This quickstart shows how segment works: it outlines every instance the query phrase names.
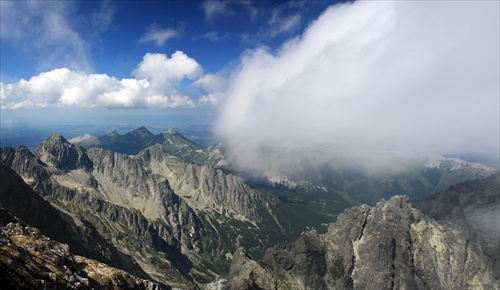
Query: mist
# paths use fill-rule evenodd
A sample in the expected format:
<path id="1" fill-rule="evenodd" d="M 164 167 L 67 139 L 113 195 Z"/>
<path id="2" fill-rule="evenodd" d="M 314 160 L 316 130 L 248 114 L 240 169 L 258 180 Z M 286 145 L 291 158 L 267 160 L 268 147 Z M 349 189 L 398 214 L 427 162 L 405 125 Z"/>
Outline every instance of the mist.
<path id="1" fill-rule="evenodd" d="M 215 126 L 216 133 L 227 142 L 235 156 L 245 165 L 258 165 L 259 149 L 263 146 L 319 146 L 338 156 L 345 152 L 393 152 L 416 155 L 477 153 L 498 160 L 499 150 L 499 34 L 499 3 L 495 1 L 474 2 L 470 1 L 373 1 L 357 2 L 331 6 L 299 36 L 286 42 L 276 51 L 261 47 L 246 52 L 229 82 L 225 98 L 221 101 Z"/>

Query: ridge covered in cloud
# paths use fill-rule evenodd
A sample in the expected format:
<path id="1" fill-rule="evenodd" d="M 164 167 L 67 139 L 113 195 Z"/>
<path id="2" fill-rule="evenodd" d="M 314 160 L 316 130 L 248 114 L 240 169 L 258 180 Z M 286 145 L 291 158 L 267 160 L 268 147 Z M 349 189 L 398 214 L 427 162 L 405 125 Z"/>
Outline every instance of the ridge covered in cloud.
<path id="1" fill-rule="evenodd" d="M 180 51 L 176 51 L 169 59 L 165 54 L 155 54 L 147 53 L 141 62 L 133 73 L 136 78 L 120 79 L 104 74 L 89 74 L 79 71 L 73 71 L 67 68 L 62 68 L 42 73 L 27 80 L 22 79 L 18 82 L 10 84 L 1 84 L 1 109 L 12 109 L 26 107 L 45 107 L 49 106 L 62 107 L 87 107 L 124 108 L 161 108 L 194 107 L 196 103 L 188 96 L 180 93 L 174 88 L 184 79 L 194 80 L 202 75 L 202 68 L 197 62 Z"/>
<path id="2" fill-rule="evenodd" d="M 241 66 L 229 83 L 225 101 L 221 104 L 216 129 L 219 136 L 226 139 L 239 156 L 247 156 L 261 145 L 275 144 L 326 145 L 339 150 L 367 150 L 447 153 L 458 152 L 478 152 L 498 157 L 499 139 L 499 2 L 357 1 L 353 3 L 331 6 L 299 36 L 287 42 L 276 52 L 261 47 L 243 55 Z"/>

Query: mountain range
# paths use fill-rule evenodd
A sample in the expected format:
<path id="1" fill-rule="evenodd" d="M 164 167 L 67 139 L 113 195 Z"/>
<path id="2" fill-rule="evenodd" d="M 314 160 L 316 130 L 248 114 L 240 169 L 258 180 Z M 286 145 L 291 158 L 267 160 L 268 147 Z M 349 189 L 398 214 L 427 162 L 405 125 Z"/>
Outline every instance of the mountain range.
<path id="1" fill-rule="evenodd" d="M 229 274 L 227 288 L 232 289 L 498 289 L 500 285 L 500 175 L 496 174 L 482 180 L 467 181 L 412 204 L 406 195 L 379 201 L 374 207 L 364 205 L 344 210 L 335 223 L 331 223 L 326 234 L 319 234 L 314 230 L 304 232 L 294 243 L 277 245 L 268 249 L 262 260 L 254 261 L 241 247 L 235 252 Z"/>
<path id="2" fill-rule="evenodd" d="M 141 127 L 124 134 L 120 134 L 115 131 L 102 136 L 94 136 L 87 134 L 70 139 L 69 142 L 88 149 L 96 147 L 119 153 L 134 155 L 151 146 L 157 144 L 164 144 L 171 154 L 180 158 L 188 162 L 193 162 L 201 164 L 210 164 L 219 167 L 227 165 L 227 162 L 222 154 L 216 146 L 211 146 L 207 148 L 203 148 L 199 145 L 185 137 L 172 128 L 162 133 L 156 135 L 152 133 L 145 127 Z"/>
<path id="3" fill-rule="evenodd" d="M 239 178 L 208 165 L 188 163 L 170 154 L 167 147 L 162 144 L 156 144 L 134 155 L 128 155 L 98 148 L 86 149 L 70 143 L 60 135 L 54 134 L 35 148 L 34 153 L 23 147 L 2 149 L 0 153 L 5 166 L 15 171 L 26 184 L 24 190 L 29 187 L 39 196 L 50 203 L 51 210 L 41 210 L 25 212 L 18 217 L 28 222 L 47 212 L 57 212 L 51 215 L 64 217 L 59 219 L 51 218 L 42 225 L 34 224 L 46 235 L 55 230 L 54 238 L 71 246 L 75 253 L 93 258 L 143 277 L 149 277 L 172 287 L 194 287 L 195 283 L 202 283 L 213 280 L 228 268 L 231 255 L 237 246 L 244 246 L 256 254 L 277 241 L 290 240 L 314 214 L 299 212 L 283 203 L 274 197 L 249 187 Z M 21 203 L 2 201 L 3 206 L 21 206 Z M 51 220 L 59 220 L 60 225 L 55 227 Z"/>
<path id="4" fill-rule="evenodd" d="M 19 219 L 40 231 L 32 230 L 31 239 L 52 239 L 57 242 L 46 242 L 44 248 L 59 247 L 57 243 L 67 244 L 71 253 L 65 251 L 63 257 L 77 255 L 97 261 L 81 263 L 117 268 L 118 278 L 108 278 L 111 284 L 134 288 L 136 284 L 149 287 L 194 289 L 207 287 L 211 281 L 228 279 L 227 288 L 234 289 L 258 287 L 271 289 L 299 285 L 304 288 L 363 288 L 359 277 L 371 274 L 362 272 L 373 265 L 360 263 L 389 256 L 387 272 L 391 279 L 381 278 L 381 287 L 402 285 L 420 287 L 462 286 L 472 282 L 485 287 L 498 287 L 498 272 L 493 270 L 498 264 L 497 236 L 484 235 L 484 219 L 498 216 L 498 174 L 481 181 L 469 181 L 436 195 L 441 188 L 468 179 L 485 177 L 496 171 L 490 167 L 461 160 L 441 157 L 427 160 L 418 167 L 396 173 L 378 174 L 352 169 L 329 167 L 318 170 L 322 165 L 309 162 L 312 173 L 307 175 L 306 167 L 290 172 L 279 172 L 281 179 L 265 172 L 238 169 L 223 142 L 205 149 L 172 130 L 156 135 L 143 127 L 123 135 L 114 132 L 98 137 L 87 135 L 69 141 L 55 133 L 31 151 L 24 147 L 0 149 L 1 169 L 0 205 L 9 217 L 2 220 L 3 239 L 12 241 L 27 228 Z M 461 282 L 440 270 L 466 273 L 460 259 L 460 267 L 446 269 L 445 261 L 452 261 L 451 256 L 477 257 L 470 260 L 474 266 Z M 421 253 L 432 256 L 439 269 L 431 274 L 417 267 L 430 262 L 417 260 Z M 85 285 L 102 285 L 89 274 L 72 272 L 71 276 Z M 377 243 L 384 246 L 374 252 L 381 257 L 362 256 L 368 251 L 358 253 L 358 248 L 373 248 Z M 434 252 L 436 247 L 449 249 L 448 256 Z M 16 251 L 4 253 L 15 257 L 23 244 L 18 242 Z M 308 251 L 312 246 L 314 259 L 309 259 Z M 405 233 L 406 238 L 402 241 L 396 232 Z M 374 202 L 380 195 L 388 201 Z M 257 277 L 264 277 L 268 284 L 262 284 Z M 407 194 L 407 197 L 390 197 L 396 194 Z M 413 204 L 415 197 L 424 199 Z M 10 277 L 15 274 L 3 271 Z M 483 214 L 488 204 L 490 210 Z"/>
<path id="5" fill-rule="evenodd" d="M 252 187 L 277 197 L 284 202 L 300 211 L 311 209 L 323 216 L 321 223 L 334 221 L 338 214 L 348 207 L 363 204 L 375 205 L 382 198 L 387 199 L 395 195 L 405 194 L 414 199 L 422 198 L 430 194 L 444 190 L 452 185 L 465 180 L 487 177 L 499 169 L 478 163 L 470 162 L 457 158 L 444 157 L 439 155 L 416 155 L 393 152 L 340 152 L 333 154 L 331 148 L 319 147 L 274 145 L 260 148 L 257 153 L 249 154 L 252 162 L 240 162 L 248 156 L 235 156 L 230 147 L 223 142 L 204 148 L 191 141 L 172 129 L 156 135 L 142 127 L 122 135 L 115 132 L 98 137 L 86 135 L 68 141 L 88 149 L 97 147 L 125 154 L 136 154 L 154 144 L 164 144 L 171 154 L 187 162 L 213 166 L 221 169 L 225 172 L 239 177 Z"/>

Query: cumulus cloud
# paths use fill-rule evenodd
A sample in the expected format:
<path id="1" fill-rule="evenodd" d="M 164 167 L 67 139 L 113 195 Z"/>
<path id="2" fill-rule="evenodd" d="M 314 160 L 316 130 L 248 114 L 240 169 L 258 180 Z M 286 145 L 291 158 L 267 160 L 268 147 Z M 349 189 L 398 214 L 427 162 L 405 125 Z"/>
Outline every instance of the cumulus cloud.
<path id="1" fill-rule="evenodd" d="M 217 75 L 211 74 L 205 74 L 193 83 L 191 86 L 196 87 L 201 89 L 202 94 L 198 101 L 201 103 L 207 103 L 213 106 L 217 105 L 224 97 L 224 93 L 227 88 L 228 80 L 224 78 Z"/>
<path id="2" fill-rule="evenodd" d="M 132 74 L 138 78 L 143 78 L 149 80 L 154 89 L 158 91 L 167 91 L 171 90 L 173 85 L 177 84 L 181 80 L 185 78 L 192 79 L 199 77 L 202 73 L 202 68 L 196 61 L 180 51 L 176 51 L 169 59 L 165 54 L 155 53 L 148 53 L 144 56 L 142 61 Z"/>
<path id="3" fill-rule="evenodd" d="M 141 42 L 150 42 L 150 41 L 154 42 L 159 46 L 163 46 L 167 40 L 168 40 L 179 35 L 179 31 L 175 29 L 169 28 L 164 28 L 154 25 L 138 40 Z"/>
<path id="4" fill-rule="evenodd" d="M 217 91 L 215 92 L 222 92 L 226 90 L 228 80 L 224 78 L 217 75 L 211 74 L 205 74 L 194 82 L 192 85 L 198 87 L 202 88 L 206 91 L 211 92 Z"/>
<path id="5" fill-rule="evenodd" d="M 27 80 L 22 79 L 18 82 L 10 84 L 1 84 L 1 109 L 13 109 L 25 107 L 45 107 L 49 106 L 64 107 L 77 107 L 134 108 L 161 108 L 194 107 L 196 103 L 188 96 L 180 93 L 175 89 L 182 79 L 195 79 L 203 73 L 201 67 L 197 62 L 180 51 L 176 51 L 170 58 L 163 54 L 146 54 L 141 62 L 133 73 L 136 78 L 124 79 L 120 80 L 105 74 L 89 74 L 79 71 L 73 71 L 67 68 L 62 68 L 42 73 Z"/>
<path id="6" fill-rule="evenodd" d="M 205 104 L 209 104 L 212 106 L 216 106 L 220 101 L 223 97 L 223 94 L 221 93 L 211 93 L 203 95 L 199 98 L 199 103 L 202 104 L 207 103 Z"/>
<path id="7" fill-rule="evenodd" d="M 299 36 L 287 42 L 276 53 L 260 47 L 243 55 L 240 68 L 231 80 L 216 124 L 216 132 L 228 141 L 235 151 L 246 155 L 258 146 L 269 144 L 327 145 L 338 150 L 376 150 L 445 153 L 476 152 L 498 156 L 499 144 L 499 2 L 357 1 L 353 3 L 331 6 Z"/>

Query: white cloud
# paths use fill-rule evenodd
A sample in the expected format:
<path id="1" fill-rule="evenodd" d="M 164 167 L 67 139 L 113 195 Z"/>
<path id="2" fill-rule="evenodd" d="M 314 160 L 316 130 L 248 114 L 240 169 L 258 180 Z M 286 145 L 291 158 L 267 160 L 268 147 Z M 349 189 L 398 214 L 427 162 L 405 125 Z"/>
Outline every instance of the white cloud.
<path id="1" fill-rule="evenodd" d="M 271 16 L 268 22 L 268 30 L 267 35 L 270 37 L 274 37 L 280 34 L 290 32 L 296 29 L 300 24 L 301 20 L 301 16 L 299 10 L 294 13 L 288 13 L 287 9 L 290 5 L 285 4 L 277 7 L 271 11 Z"/>
<path id="2" fill-rule="evenodd" d="M 326 145 L 342 150 L 386 150 L 441 153 L 470 152 L 498 155 L 499 145 L 499 2 L 362 1 L 329 7 L 302 35 L 284 44 L 278 53 L 274 54 L 263 48 L 248 52 L 242 59 L 241 68 L 237 71 L 228 88 L 216 126 L 219 135 L 227 139 L 236 151 L 247 152 L 256 146 L 273 143 L 287 144 Z"/>
<path id="3" fill-rule="evenodd" d="M 295 15 L 291 15 L 284 17 L 279 17 L 275 16 L 271 19 L 269 23 L 270 27 L 269 34 L 272 37 L 276 36 L 280 34 L 292 31 L 297 28 L 300 23 L 302 17 L 298 14 L 293 14 Z"/>
<path id="4" fill-rule="evenodd" d="M 220 39 L 218 32 L 216 31 L 211 31 L 197 37 L 196 39 L 205 39 L 209 40 L 213 42 L 214 42 Z"/>
<path id="5" fill-rule="evenodd" d="M 200 6 L 203 11 L 205 15 L 205 19 L 211 21 L 217 16 L 225 16 L 240 15 L 242 12 L 249 15 L 250 20 L 254 20 L 263 12 L 262 5 L 264 3 L 259 3 L 259 1 L 245 0 L 205 0 Z"/>
<path id="6" fill-rule="evenodd" d="M 226 91 L 228 83 L 227 82 L 228 80 L 224 78 L 217 75 L 211 74 L 206 74 L 202 76 L 191 85 L 192 86 L 200 88 L 202 92 L 202 96 L 199 98 L 199 102 L 203 104 L 203 103 L 207 103 L 215 107 L 224 97 L 224 92 Z"/>
<path id="7" fill-rule="evenodd" d="M 99 9 L 91 14 L 91 26 L 93 29 L 93 31 L 102 32 L 107 31 L 112 24 L 113 19 L 115 10 L 113 6 L 108 1 L 104 1 L 100 3 L 100 5 Z"/>
<path id="8" fill-rule="evenodd" d="M 231 8 L 230 7 L 230 3 L 229 1 L 225 1 L 205 0 L 201 5 L 201 7 L 205 14 L 205 18 L 209 20 L 213 19 L 215 16 L 220 15 L 230 15 L 233 13 Z"/>
<path id="9" fill-rule="evenodd" d="M 216 106 L 224 96 L 222 93 L 208 93 L 210 94 L 202 95 L 199 99 L 200 104 L 207 103 L 213 106 Z"/>
<path id="10" fill-rule="evenodd" d="M 179 31 L 171 28 L 163 28 L 154 25 L 146 32 L 147 33 L 138 40 L 141 42 L 147 42 L 151 41 L 155 42 L 159 46 L 163 46 L 167 40 L 168 40 L 179 35 Z"/>
<path id="11" fill-rule="evenodd" d="M 180 51 L 175 51 L 169 59 L 165 54 L 153 53 L 148 53 L 143 57 L 143 61 L 139 64 L 137 68 L 133 73 L 133 75 L 139 78 L 144 78 L 150 81 L 155 90 L 162 91 L 168 91 L 182 79 L 186 78 L 190 79 L 194 79 L 198 77 L 202 74 L 202 68 L 197 62 Z"/>
<path id="12" fill-rule="evenodd" d="M 73 71 L 67 68 L 56 69 L 42 73 L 27 80 L 23 79 L 16 83 L 6 84 L 1 83 L 1 109 L 13 109 L 27 107 L 80 107 L 95 108 L 99 107 L 112 108 L 165 108 L 192 107 L 196 106 L 191 98 L 178 92 L 175 88 L 182 79 L 194 79 L 201 75 L 202 71 L 200 66 L 194 59 L 190 58 L 182 52 L 178 51 L 169 58 L 163 54 L 146 54 L 134 73 L 137 78 L 119 80 L 105 74 L 89 74 L 79 71 Z"/>
<path id="13" fill-rule="evenodd" d="M 203 88 L 205 91 L 210 92 L 222 92 L 226 90 L 227 88 L 227 79 L 224 78 L 217 75 L 211 74 L 205 74 L 195 81 L 192 85 L 198 87 Z"/>
<path id="14" fill-rule="evenodd" d="M 92 71 L 91 52 L 91 41 L 82 37 L 82 31 L 87 31 L 86 35 L 91 36 L 94 40 L 111 25 L 113 17 L 113 8 L 107 4 L 102 4 L 98 10 L 93 13 L 89 19 L 84 19 L 77 11 L 75 2 L 61 1 L 0 1 L 0 33 L 2 42 L 8 43 L 16 47 L 19 53 L 36 59 L 40 70 L 44 70 L 64 66 L 71 69 L 88 71 Z"/>
<path id="15" fill-rule="evenodd" d="M 254 20 L 263 12 L 262 7 L 259 6 L 259 4 L 263 4 L 257 1 L 247 0 L 240 0 L 234 2 L 242 6 L 244 9 L 249 15 L 251 20 Z"/>

